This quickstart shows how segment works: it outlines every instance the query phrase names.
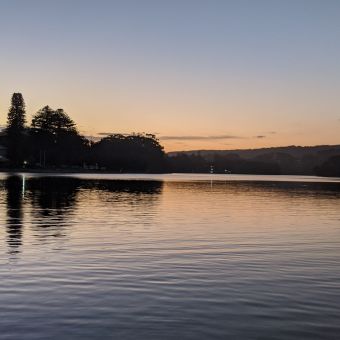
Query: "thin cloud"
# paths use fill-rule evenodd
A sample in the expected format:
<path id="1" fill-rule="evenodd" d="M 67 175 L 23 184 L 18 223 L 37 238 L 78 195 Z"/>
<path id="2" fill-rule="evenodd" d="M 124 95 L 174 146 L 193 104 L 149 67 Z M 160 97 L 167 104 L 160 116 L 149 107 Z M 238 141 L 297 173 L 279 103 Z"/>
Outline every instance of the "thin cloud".
<path id="1" fill-rule="evenodd" d="M 97 135 L 102 136 L 108 136 L 117 134 L 117 132 L 100 132 L 98 133 L 97 134 Z M 127 133 L 118 133 L 122 135 L 127 135 Z"/>
<path id="2" fill-rule="evenodd" d="M 245 137 L 230 135 L 212 135 L 208 136 L 194 135 L 181 135 L 179 136 L 160 136 L 159 139 L 162 140 L 182 140 L 186 141 L 205 140 L 216 140 L 235 139 L 244 139 Z"/>
<path id="3" fill-rule="evenodd" d="M 221 141 L 225 140 L 242 139 L 247 139 L 251 138 L 262 139 L 268 137 L 265 135 L 258 135 L 251 137 L 240 136 L 234 135 L 228 135 L 227 134 L 223 135 L 172 135 L 158 136 L 158 139 L 164 141 Z M 96 134 L 98 135 L 96 136 L 107 136 L 116 134 L 117 133 L 109 132 L 100 132 Z M 125 135 L 127 135 L 123 133 L 119 134 Z M 276 132 L 271 132 L 274 133 Z"/>
<path id="4" fill-rule="evenodd" d="M 114 133 L 104 132 L 100 132 L 96 134 L 100 136 L 106 136 L 111 135 Z"/>

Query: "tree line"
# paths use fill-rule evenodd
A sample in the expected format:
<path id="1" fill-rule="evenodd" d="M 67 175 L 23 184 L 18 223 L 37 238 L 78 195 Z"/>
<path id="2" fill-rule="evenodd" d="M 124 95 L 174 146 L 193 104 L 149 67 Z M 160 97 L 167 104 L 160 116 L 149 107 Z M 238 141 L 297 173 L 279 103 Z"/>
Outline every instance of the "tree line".
<path id="1" fill-rule="evenodd" d="M 215 173 L 250 174 L 273 175 L 313 175 L 329 177 L 340 177 L 340 145 L 339 147 L 322 151 L 306 152 L 301 152 L 301 155 L 297 155 L 293 156 L 290 152 L 295 147 L 285 147 L 286 151 L 274 151 L 254 149 L 249 151 L 250 155 L 244 154 L 243 150 L 225 151 L 225 153 L 214 151 L 209 151 L 179 152 L 168 155 L 168 167 L 171 172 L 198 173 L 207 173 L 211 171 Z M 257 152 L 262 151 L 262 153 Z"/>
<path id="2" fill-rule="evenodd" d="M 162 172 L 165 168 L 165 153 L 156 136 L 151 134 L 133 134 L 129 135 L 115 134 L 105 137 L 95 143 L 79 133 L 75 123 L 63 109 L 53 109 L 49 106 L 45 106 L 34 115 L 30 124 L 27 124 L 25 104 L 24 99 L 21 93 L 13 93 L 5 130 L 0 142 L 7 148 L 7 161 L 6 167 L 19 168 L 79 168 L 102 169 L 117 172 Z"/>
<path id="3" fill-rule="evenodd" d="M 6 162 L 1 165 L 7 168 L 18 168 L 75 169 L 104 170 L 114 172 L 145 172 L 154 173 L 171 172 L 194 173 L 208 173 L 212 171 L 216 173 L 261 174 L 275 175 L 284 174 L 335 176 L 340 177 L 340 151 L 322 150 L 314 154 L 306 153 L 296 157 L 286 152 L 289 147 L 274 151 L 267 151 L 255 150 L 253 157 L 233 152 L 228 152 L 224 154 L 216 152 L 205 156 L 199 153 L 181 153 L 166 155 L 163 148 L 154 134 L 112 134 L 97 141 L 93 141 L 80 134 L 75 123 L 63 109 L 53 109 L 49 106 L 45 106 L 34 115 L 28 126 L 26 116 L 25 103 L 21 93 L 13 93 L 5 133 L 0 136 L 0 145 L 7 147 Z"/>

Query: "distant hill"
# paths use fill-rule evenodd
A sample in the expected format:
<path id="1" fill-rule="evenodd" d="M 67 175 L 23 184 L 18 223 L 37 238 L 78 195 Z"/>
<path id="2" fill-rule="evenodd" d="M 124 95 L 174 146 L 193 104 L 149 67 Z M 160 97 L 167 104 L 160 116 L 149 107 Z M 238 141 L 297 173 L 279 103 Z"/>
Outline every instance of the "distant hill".
<path id="1" fill-rule="evenodd" d="M 318 153 L 325 153 L 331 155 L 340 153 L 340 145 L 329 145 L 307 146 L 299 146 L 291 145 L 293 146 L 275 147 L 252 149 L 241 149 L 219 150 L 200 150 L 180 151 L 168 152 L 167 155 L 172 156 L 181 154 L 196 155 L 200 155 L 204 157 L 208 157 L 217 154 L 217 155 L 238 154 L 245 158 L 252 158 L 259 155 L 267 153 L 279 152 L 283 152 L 291 155 L 295 157 L 300 157 L 304 155 L 308 155 Z"/>
<path id="2" fill-rule="evenodd" d="M 317 173 L 317 169 L 319 168 L 332 157 L 336 156 L 340 156 L 340 145 L 321 145 L 319 146 L 306 146 L 308 147 L 296 146 L 277 147 L 254 149 L 216 150 L 195 150 L 189 151 L 169 152 L 168 156 L 174 167 L 174 171 L 178 170 L 191 172 L 204 171 L 208 171 L 210 164 L 215 167 L 216 172 L 230 171 L 234 173 L 269 173 L 313 175 Z M 179 169 L 175 168 L 178 164 L 182 164 Z"/>

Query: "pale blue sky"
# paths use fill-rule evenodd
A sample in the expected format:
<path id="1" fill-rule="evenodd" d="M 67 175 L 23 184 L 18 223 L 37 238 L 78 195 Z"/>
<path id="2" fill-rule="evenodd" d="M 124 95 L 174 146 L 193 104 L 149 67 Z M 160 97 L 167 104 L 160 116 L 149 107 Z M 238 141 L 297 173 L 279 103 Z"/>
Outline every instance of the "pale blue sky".
<path id="1" fill-rule="evenodd" d="M 103 132 L 152 132 L 164 137 L 163 142 L 167 150 L 179 149 L 252 147 L 297 144 L 340 144 L 340 1 L 331 0 L 233 1 L 202 0 L 161 1 L 99 1 L 0 0 L 0 37 L 1 47 L 0 70 L 0 123 L 4 124 L 11 93 L 15 91 L 23 92 L 29 116 L 46 104 L 64 108 L 78 124 L 82 132 L 92 135 Z"/>

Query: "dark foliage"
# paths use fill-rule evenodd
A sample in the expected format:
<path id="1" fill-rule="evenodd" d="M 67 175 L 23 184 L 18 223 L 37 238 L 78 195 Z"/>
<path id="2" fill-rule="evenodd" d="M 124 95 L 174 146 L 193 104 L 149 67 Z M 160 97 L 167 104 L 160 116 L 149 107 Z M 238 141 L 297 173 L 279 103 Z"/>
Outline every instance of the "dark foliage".
<path id="1" fill-rule="evenodd" d="M 7 135 L 6 145 L 7 147 L 7 153 L 8 157 L 14 165 L 18 165 L 23 163 L 25 152 L 26 154 L 27 137 L 25 129 L 26 114 L 25 109 L 25 103 L 23 97 L 21 93 L 13 93 L 11 101 L 11 105 L 8 113 L 6 133 Z"/>
<path id="2" fill-rule="evenodd" d="M 53 169 L 68 168 L 78 169 L 83 168 L 92 170 L 99 169 L 117 172 L 164 172 L 166 165 L 165 154 L 155 135 L 147 134 L 139 134 L 125 135 L 117 134 L 106 137 L 95 144 L 79 134 L 74 121 L 61 109 L 55 110 L 48 106 L 44 107 L 35 114 L 30 127 L 25 127 L 25 104 L 21 93 L 14 93 L 12 99 L 12 104 L 8 114 L 8 121 L 6 132 L 1 141 L 7 148 L 8 166 L 15 168 L 42 168 Z"/>
<path id="3" fill-rule="evenodd" d="M 25 114 L 26 116 L 25 107 L 25 103 L 23 97 L 21 93 L 14 93 L 12 96 L 11 102 L 11 106 L 8 113 L 7 126 L 7 132 L 20 131 L 21 133 L 24 129 L 24 126 L 26 121 Z"/>
<path id="4" fill-rule="evenodd" d="M 240 150 L 226 151 L 228 150 L 208 150 L 180 152 L 173 152 L 168 154 L 170 171 L 179 172 L 209 172 L 210 166 L 214 166 L 214 173 L 225 173 L 263 174 L 302 175 L 319 175 L 336 176 L 337 170 L 337 166 L 334 159 L 330 160 L 332 157 L 340 155 L 340 145 L 322 145 L 324 146 L 306 147 L 300 147 L 294 146 L 271 148 Z"/>
<path id="5" fill-rule="evenodd" d="M 87 140 L 78 133 L 74 123 L 71 119 L 62 109 L 54 110 L 47 106 L 45 106 L 33 117 L 30 132 L 30 163 L 40 166 L 80 166 L 86 154 L 89 143 Z"/>
<path id="6" fill-rule="evenodd" d="M 114 172 L 160 172 L 164 171 L 165 159 L 163 148 L 155 136 L 150 134 L 138 134 L 126 135 L 116 134 L 104 138 L 92 146 L 91 151 L 91 161 Z"/>
<path id="7" fill-rule="evenodd" d="M 170 172 L 181 173 L 208 173 L 210 170 L 210 164 L 204 158 L 199 155 L 195 155 L 179 154 L 178 156 L 168 157 L 168 167 Z"/>
<path id="8" fill-rule="evenodd" d="M 333 177 L 340 177 L 340 155 L 336 156 L 334 156 L 330 158 L 320 166 L 315 169 L 316 170 L 316 174 L 320 176 Z"/>
<path id="9" fill-rule="evenodd" d="M 33 117 L 31 125 L 33 129 L 43 131 L 52 134 L 57 135 L 63 132 L 76 132 L 75 124 L 69 116 L 65 113 L 63 109 L 59 109 L 55 110 L 51 109 L 49 106 L 45 106 L 45 107 L 38 111 L 36 115 Z"/>
<path id="10" fill-rule="evenodd" d="M 208 173 L 212 170 L 217 173 L 260 174 L 291 174 L 331 176 L 340 176 L 340 146 L 295 147 L 297 146 L 249 150 L 219 151 L 199 151 L 172 153 L 166 156 L 163 149 L 155 135 L 149 134 L 133 134 L 129 135 L 115 134 L 106 137 L 97 142 L 91 142 L 79 133 L 73 120 L 61 109 L 53 110 L 50 106 L 45 106 L 35 114 L 30 127 L 25 126 L 26 121 L 25 104 L 22 94 L 14 93 L 12 97 L 5 134 L 0 135 L 0 144 L 6 148 L 8 163 L 5 167 L 20 168 L 75 169 L 102 170 L 113 172 L 138 172 L 159 173 L 163 172 Z"/>
<path id="11" fill-rule="evenodd" d="M 215 155 L 211 160 L 206 159 L 199 155 L 178 154 L 180 155 L 169 157 L 168 163 L 170 171 L 175 172 L 208 173 L 212 166 L 214 173 L 227 173 L 250 174 L 280 174 L 280 168 L 277 163 L 268 161 L 250 160 L 246 160 L 235 154 L 231 154 L 224 156 Z"/>

